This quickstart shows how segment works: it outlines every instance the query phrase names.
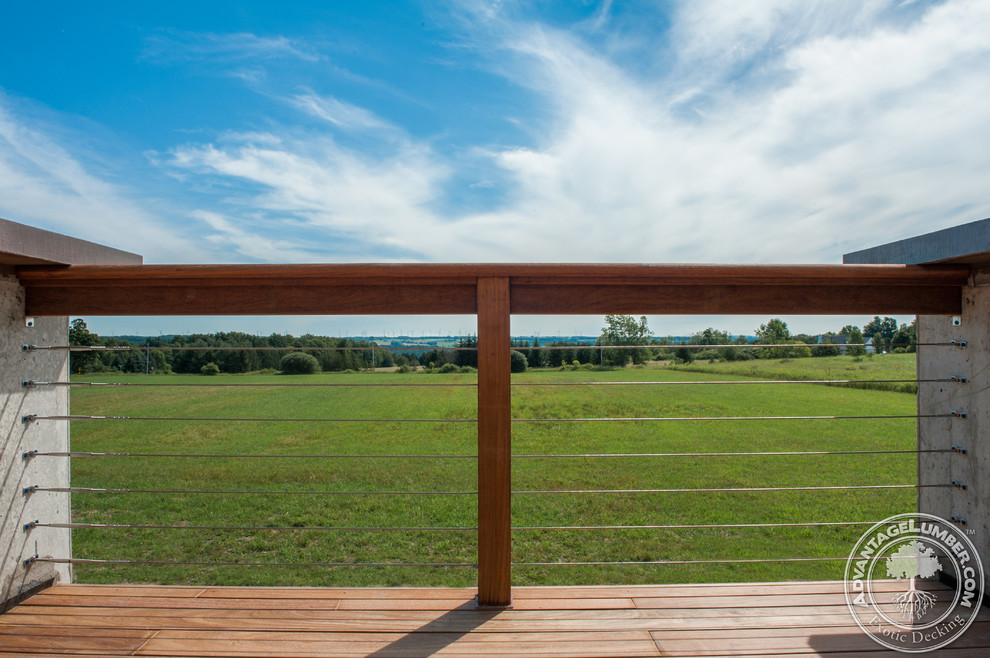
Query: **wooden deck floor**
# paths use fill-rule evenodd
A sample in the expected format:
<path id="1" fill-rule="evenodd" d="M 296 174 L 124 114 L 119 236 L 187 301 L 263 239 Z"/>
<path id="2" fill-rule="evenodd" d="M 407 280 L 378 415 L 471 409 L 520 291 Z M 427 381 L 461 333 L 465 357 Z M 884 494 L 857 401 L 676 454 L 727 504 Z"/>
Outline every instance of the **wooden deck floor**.
<path id="1" fill-rule="evenodd" d="M 340 589 L 58 585 L 34 596 L 0 616 L 0 656 L 74 655 L 207 656 L 598 656 L 693 656 L 823 654 L 831 656 L 905 655 L 886 651 L 863 634 L 850 617 L 838 582 L 802 582 L 798 583 L 587 587 L 515 587 L 513 608 L 508 610 L 477 610 L 473 603 L 473 590 L 436 588 Z M 927 655 L 990 656 L 990 613 L 985 610 L 969 630 L 947 650 Z"/>

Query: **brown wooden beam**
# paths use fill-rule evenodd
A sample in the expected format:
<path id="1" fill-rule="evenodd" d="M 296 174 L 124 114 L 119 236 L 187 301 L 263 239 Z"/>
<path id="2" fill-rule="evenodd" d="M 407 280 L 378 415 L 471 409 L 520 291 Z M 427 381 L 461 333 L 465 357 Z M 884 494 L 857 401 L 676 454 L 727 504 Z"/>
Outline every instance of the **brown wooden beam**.
<path id="1" fill-rule="evenodd" d="M 169 315 L 247 315 L 450 314 L 474 314 L 476 310 L 476 285 L 339 285 L 257 284 L 253 286 L 210 286 L 192 285 L 184 283 L 167 286 L 113 286 L 27 287 L 24 312 L 32 316 L 55 315 L 97 316 L 101 315 L 154 316 Z"/>
<path id="2" fill-rule="evenodd" d="M 879 284 L 915 286 L 938 285 L 963 285 L 971 270 L 966 265 L 775 265 L 689 264 L 322 264 L 232 265 L 175 265 L 27 266 L 17 269 L 20 280 L 31 285 L 93 285 L 100 281 L 121 285 L 172 285 L 184 279 L 200 285 L 254 285 L 293 280 L 327 284 L 360 283 L 421 283 L 426 280 L 453 284 L 474 282 L 480 277 L 508 277 L 517 283 L 668 284 L 756 284 L 801 285 L 820 283 L 860 285 Z"/>
<path id="3" fill-rule="evenodd" d="M 510 338 L 510 292 L 508 279 L 504 277 L 483 277 L 478 280 L 478 575 L 478 606 L 508 606 L 511 602 L 511 475 Z"/>
<path id="4" fill-rule="evenodd" d="M 631 285 L 512 285 L 512 314 L 679 314 L 757 314 L 780 315 L 803 314 L 916 314 L 953 315 L 961 312 L 960 286 L 930 286 L 924 287 L 827 285 L 691 285 L 669 286 Z"/>
<path id="5" fill-rule="evenodd" d="M 16 272 L 26 291 L 26 311 L 33 315 L 441 314 L 476 313 L 475 285 L 479 278 L 507 278 L 513 291 L 513 313 L 536 314 L 660 313 L 665 314 L 831 314 L 854 313 L 952 314 L 960 312 L 960 290 L 971 272 L 967 266 L 835 265 L 763 265 L 451 264 L 365 264 L 357 265 L 191 265 L 23 267 Z"/>

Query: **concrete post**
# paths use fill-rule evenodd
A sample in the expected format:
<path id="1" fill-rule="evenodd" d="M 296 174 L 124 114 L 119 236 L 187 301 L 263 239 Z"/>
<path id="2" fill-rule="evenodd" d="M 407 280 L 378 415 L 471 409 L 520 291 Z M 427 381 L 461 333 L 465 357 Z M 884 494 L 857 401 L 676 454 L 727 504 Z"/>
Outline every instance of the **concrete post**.
<path id="1" fill-rule="evenodd" d="M 24 595 L 56 581 L 68 582 L 72 579 L 70 565 L 38 562 L 29 565 L 24 562 L 34 555 L 62 558 L 72 558 L 70 529 L 41 527 L 25 529 L 35 519 L 48 523 L 69 523 L 70 519 L 70 494 L 42 492 L 25 494 L 24 489 L 31 486 L 68 487 L 70 483 L 68 457 L 23 457 L 27 451 L 62 452 L 69 450 L 69 430 L 66 422 L 24 423 L 26 415 L 65 415 L 69 413 L 68 387 L 24 387 L 24 380 L 55 382 L 68 380 L 69 360 L 66 350 L 25 352 L 22 345 L 67 345 L 68 317 L 38 317 L 29 323 L 24 315 L 25 291 L 16 278 L 16 268 L 38 265 L 109 264 L 142 264 L 141 256 L 9 221 L 0 218 L 0 612 Z"/>
<path id="2" fill-rule="evenodd" d="M 922 346 L 918 347 L 917 370 L 919 379 L 965 378 L 967 383 L 945 382 L 919 384 L 918 415 L 943 415 L 954 411 L 965 413 L 965 417 L 920 418 L 918 424 L 918 449 L 950 450 L 955 446 L 959 452 L 921 453 L 918 460 L 918 480 L 921 485 L 959 483 L 955 486 L 918 489 L 918 511 L 957 521 L 974 545 L 984 564 L 984 592 L 990 585 L 990 408 L 990 218 L 848 254 L 842 260 L 849 264 L 930 264 L 945 263 L 969 265 L 973 274 L 962 294 L 961 315 L 955 319 L 945 316 L 918 316 L 918 339 L 919 343 L 948 343 L 965 341 L 966 346 Z"/>
<path id="3" fill-rule="evenodd" d="M 25 525 L 34 520 L 70 522 L 70 494 L 41 493 L 23 494 L 23 488 L 33 485 L 69 486 L 69 461 L 64 458 L 41 457 L 27 459 L 23 456 L 26 451 L 67 451 L 69 443 L 67 423 L 25 423 L 22 418 L 28 414 L 63 415 L 68 413 L 68 388 L 25 388 L 22 382 L 27 379 L 42 381 L 65 381 L 68 376 L 68 353 L 61 351 L 24 352 L 24 344 L 63 345 L 68 342 L 68 317 L 36 318 L 28 328 L 24 314 L 24 291 L 13 276 L 0 276 L 0 508 L 2 515 L 0 526 L 0 608 L 20 595 L 56 581 L 68 582 L 71 578 L 69 566 L 46 563 L 25 564 L 26 559 L 33 555 L 71 557 L 70 532 L 66 529 L 43 528 L 25 529 Z"/>
<path id="4" fill-rule="evenodd" d="M 990 272 L 977 272 L 963 293 L 963 311 L 956 326 L 951 318 L 943 316 L 919 316 L 918 321 L 918 342 L 938 342 L 965 341 L 966 347 L 923 346 L 918 349 L 918 379 L 942 378 L 955 376 L 966 378 L 966 383 L 919 383 L 918 414 L 942 414 L 952 411 L 965 412 L 965 418 L 920 418 L 918 425 L 918 444 L 920 450 L 956 448 L 959 452 L 943 453 L 920 453 L 918 463 L 918 484 L 959 483 L 955 488 L 919 488 L 918 511 L 957 521 L 977 549 L 985 567 L 985 574 L 990 572 L 990 507 L 990 377 Z M 985 575 L 984 587 L 990 587 L 990 575 Z"/>

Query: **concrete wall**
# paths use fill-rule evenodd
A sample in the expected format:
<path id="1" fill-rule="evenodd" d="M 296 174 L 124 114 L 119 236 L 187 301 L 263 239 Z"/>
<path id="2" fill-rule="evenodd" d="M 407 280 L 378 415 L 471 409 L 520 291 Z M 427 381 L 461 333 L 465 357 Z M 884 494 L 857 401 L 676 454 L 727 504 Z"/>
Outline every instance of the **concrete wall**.
<path id="1" fill-rule="evenodd" d="M 990 435 L 990 272 L 983 271 L 975 275 L 963 293 L 963 312 L 958 327 L 947 316 L 919 316 L 918 321 L 918 341 L 922 343 L 966 340 L 966 348 L 935 346 L 918 348 L 918 379 L 965 376 L 969 383 L 919 383 L 918 414 L 942 414 L 956 410 L 966 413 L 966 418 L 920 418 L 918 424 L 918 449 L 943 449 L 959 446 L 967 453 L 924 453 L 919 456 L 919 484 L 965 483 L 966 488 L 919 488 L 918 510 L 948 519 L 955 517 L 965 519 L 967 534 L 976 547 L 985 567 L 985 586 L 990 587 Z"/>
<path id="2" fill-rule="evenodd" d="M 0 273 L 0 607 L 18 595 L 55 579 L 65 583 L 71 580 L 69 566 L 46 563 L 24 564 L 24 560 L 36 554 L 62 558 L 71 557 L 70 531 L 66 529 L 38 528 L 26 531 L 23 526 L 30 521 L 66 522 L 70 520 L 70 495 L 38 492 L 27 496 L 21 490 L 30 485 L 69 486 L 69 460 L 65 458 L 41 457 L 25 460 L 22 454 L 29 450 L 50 451 L 68 451 L 68 422 L 42 422 L 25 424 L 22 419 L 26 414 L 63 415 L 68 413 L 68 389 L 63 387 L 28 389 L 22 386 L 23 380 L 64 381 L 68 376 L 68 354 L 64 351 L 41 351 L 30 353 L 22 351 L 23 344 L 64 345 L 68 343 L 68 317 L 36 318 L 33 327 L 25 327 L 24 291 L 13 276 Z"/>

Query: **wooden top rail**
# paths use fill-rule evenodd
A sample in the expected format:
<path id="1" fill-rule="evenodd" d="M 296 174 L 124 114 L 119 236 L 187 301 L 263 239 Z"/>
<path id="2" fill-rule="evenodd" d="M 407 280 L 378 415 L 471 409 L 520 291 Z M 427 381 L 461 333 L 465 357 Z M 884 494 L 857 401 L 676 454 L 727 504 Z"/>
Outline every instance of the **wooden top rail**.
<path id="1" fill-rule="evenodd" d="M 512 314 L 825 314 L 852 313 L 957 314 L 961 308 L 961 289 L 970 275 L 969 266 L 871 265 L 523 264 L 296 264 L 290 265 L 173 265 L 25 266 L 16 271 L 26 290 L 26 313 L 33 316 L 57 315 L 477 314 L 476 285 L 481 278 L 507 278 L 510 286 Z"/>

